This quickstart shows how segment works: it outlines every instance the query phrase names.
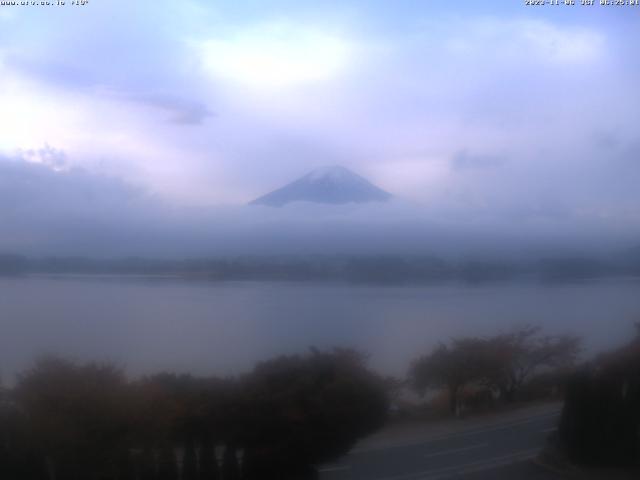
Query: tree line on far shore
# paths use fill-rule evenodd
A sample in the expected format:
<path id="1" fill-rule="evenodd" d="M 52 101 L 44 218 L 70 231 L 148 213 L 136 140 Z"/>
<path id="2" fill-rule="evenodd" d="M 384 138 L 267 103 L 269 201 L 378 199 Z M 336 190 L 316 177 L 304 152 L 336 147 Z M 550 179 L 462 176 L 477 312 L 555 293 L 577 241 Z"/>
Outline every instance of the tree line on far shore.
<path id="1" fill-rule="evenodd" d="M 509 260 L 489 255 L 455 260 L 428 255 L 250 255 L 235 257 L 173 259 L 158 259 L 138 257 L 107 259 L 79 257 L 28 257 L 0 252 L 0 276 L 32 274 L 61 275 L 133 275 L 190 278 L 220 281 L 252 280 L 271 281 L 339 281 L 380 284 L 414 284 L 452 281 L 475 283 L 531 279 L 544 282 L 559 282 L 610 276 L 637 276 L 640 272 L 640 249 L 604 258 L 595 256 L 569 257 L 559 256 L 522 258 Z"/>

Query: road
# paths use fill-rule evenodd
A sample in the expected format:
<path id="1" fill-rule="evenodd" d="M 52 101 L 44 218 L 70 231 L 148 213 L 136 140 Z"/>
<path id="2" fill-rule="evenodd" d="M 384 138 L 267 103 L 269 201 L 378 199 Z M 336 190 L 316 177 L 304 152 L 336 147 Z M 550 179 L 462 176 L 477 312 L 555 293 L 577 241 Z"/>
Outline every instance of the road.
<path id="1" fill-rule="evenodd" d="M 335 464 L 321 466 L 320 471 L 320 480 L 436 480 L 454 478 L 473 480 L 497 479 L 536 480 L 556 479 L 560 477 L 532 461 L 543 446 L 548 435 L 555 429 L 561 405 L 554 404 L 534 407 L 507 414 L 472 420 L 455 420 L 432 425 L 416 426 L 403 430 L 388 429 L 356 446 L 354 450 Z"/>

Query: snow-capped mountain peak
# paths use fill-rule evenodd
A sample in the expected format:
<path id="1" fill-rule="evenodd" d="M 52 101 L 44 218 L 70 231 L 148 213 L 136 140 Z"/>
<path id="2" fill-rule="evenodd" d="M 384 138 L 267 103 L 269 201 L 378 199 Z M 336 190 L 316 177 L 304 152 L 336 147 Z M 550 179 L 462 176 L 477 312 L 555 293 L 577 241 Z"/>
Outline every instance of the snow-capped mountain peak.
<path id="1" fill-rule="evenodd" d="M 318 168 L 305 175 L 292 183 L 256 199 L 250 203 L 272 206 L 282 206 L 292 202 L 302 201 L 331 204 L 360 203 L 375 201 L 388 201 L 393 196 L 372 184 L 366 179 L 344 167 L 337 165 Z"/>
<path id="2" fill-rule="evenodd" d="M 337 165 L 327 166 L 318 168 L 312 171 L 303 178 L 307 178 L 312 181 L 330 180 L 336 182 L 343 181 L 347 179 L 351 176 L 355 175 L 354 173 L 344 167 Z"/>

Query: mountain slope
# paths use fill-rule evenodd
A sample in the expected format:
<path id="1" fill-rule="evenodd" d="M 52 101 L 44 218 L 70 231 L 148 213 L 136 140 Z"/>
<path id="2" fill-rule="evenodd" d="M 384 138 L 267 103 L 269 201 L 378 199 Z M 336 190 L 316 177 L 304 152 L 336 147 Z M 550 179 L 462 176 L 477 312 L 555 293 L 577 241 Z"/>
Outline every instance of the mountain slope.
<path id="1" fill-rule="evenodd" d="M 377 201 L 386 201 L 392 198 L 391 194 L 377 187 L 359 175 L 341 166 L 331 166 L 317 169 L 289 184 L 254 200 L 249 204 L 279 207 L 292 202 L 303 201 L 328 204 L 363 203 Z"/>

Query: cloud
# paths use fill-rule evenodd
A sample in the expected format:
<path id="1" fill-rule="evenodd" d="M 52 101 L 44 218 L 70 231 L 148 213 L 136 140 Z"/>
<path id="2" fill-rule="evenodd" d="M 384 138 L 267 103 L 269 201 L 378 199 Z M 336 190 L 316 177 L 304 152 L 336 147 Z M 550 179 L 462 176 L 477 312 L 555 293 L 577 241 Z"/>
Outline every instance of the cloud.
<path id="1" fill-rule="evenodd" d="M 59 171 L 67 167 L 67 155 L 63 150 L 57 149 L 46 144 L 43 147 L 35 149 L 28 149 L 19 152 L 19 156 L 27 162 L 42 164 L 50 168 L 55 171 Z"/>
<path id="2" fill-rule="evenodd" d="M 509 62 L 504 65 L 509 66 L 511 62 L 524 63 L 538 62 L 550 65 L 578 65 L 598 61 L 605 54 L 607 45 L 606 38 L 601 32 L 592 28 L 554 23 L 543 19 L 523 18 L 480 17 L 461 21 L 459 33 L 447 40 L 447 47 L 452 53 L 466 55 L 481 55 L 491 52 L 494 61 Z"/>
<path id="3" fill-rule="evenodd" d="M 628 54 L 638 38 L 638 30 L 607 12 L 600 23 L 577 13 L 570 17 L 548 12 L 468 4 L 464 9 L 426 4 L 410 9 L 352 2 L 308 6 L 289 1 L 261 4 L 186 2 L 101 2 L 82 11 L 82 23 L 72 10 L 57 11 L 55 18 L 38 11 L 14 14 L 1 28 L 0 150 L 67 172 L 76 168 L 89 174 L 120 178 L 160 197 L 173 207 L 241 204 L 324 164 L 343 163 L 396 195 L 422 205 L 433 217 L 462 219 L 470 223 L 499 218 L 540 218 L 616 215 L 627 222 L 640 196 L 627 187 L 635 173 L 629 152 L 638 136 L 634 126 L 640 98 L 630 93 L 640 74 L 640 67 Z M 65 155 L 46 150 L 42 145 L 53 145 Z"/>
<path id="4" fill-rule="evenodd" d="M 0 157 L 0 201 L 4 206 L 5 214 L 7 208 L 15 214 L 20 214 L 26 217 L 52 214 L 71 217 L 77 214 L 85 214 L 89 216 L 98 216 L 104 214 L 113 207 L 112 215 L 117 215 L 118 210 L 126 206 L 130 207 L 141 198 L 141 191 L 117 178 L 91 173 L 83 169 L 66 165 L 64 152 L 48 146 L 39 149 L 24 151 L 22 158 L 9 159 Z"/>
<path id="5" fill-rule="evenodd" d="M 501 166 L 506 162 L 505 158 L 499 155 L 485 155 L 471 154 L 467 151 L 463 150 L 454 155 L 451 162 L 453 169 L 458 170 L 492 168 Z"/>
<path id="6" fill-rule="evenodd" d="M 199 125 L 214 114 L 204 102 L 190 99 L 179 93 L 165 92 L 157 92 L 152 89 L 143 89 L 134 85 L 126 86 L 121 89 L 100 84 L 100 79 L 85 68 L 64 64 L 59 64 L 48 61 L 35 61 L 13 56 L 8 56 L 5 62 L 7 68 L 14 71 L 32 78 L 46 79 L 47 85 L 67 90 L 73 89 L 78 93 L 96 98 L 104 98 L 108 100 L 131 102 L 138 105 L 156 108 L 167 113 L 169 122 L 182 125 Z"/>
<path id="7" fill-rule="evenodd" d="M 87 255 L 103 257 L 133 252 L 144 253 L 144 245 L 149 243 L 162 225 L 171 229 L 176 227 L 171 218 L 171 210 L 161 201 L 140 188 L 113 176 L 97 174 L 64 163 L 65 153 L 47 146 L 40 149 L 24 152 L 23 157 L 0 157 L 0 215 L 3 227 L 0 233 L 0 251 L 10 251 L 34 255 Z"/>
<path id="8" fill-rule="evenodd" d="M 300 26 L 294 23 L 281 21 L 246 28 L 220 39 L 207 39 L 197 46 L 205 69 L 216 78 L 221 78 L 256 89 L 274 89 L 294 87 L 307 84 L 332 80 L 345 69 L 350 59 L 352 47 L 349 42 L 339 36 L 308 25 Z"/>
<path id="9" fill-rule="evenodd" d="M 167 113 L 169 122 L 180 125 L 200 125 L 215 114 L 204 103 L 187 99 L 173 94 L 146 92 L 125 92 L 103 88 L 99 88 L 94 91 L 95 95 L 102 96 L 106 98 L 130 102 L 153 108 Z"/>
<path id="10" fill-rule="evenodd" d="M 200 125 L 208 118 L 214 116 L 214 113 L 203 103 L 191 101 L 169 96 L 157 95 L 142 95 L 133 98 L 140 102 L 165 111 L 170 113 L 170 122 L 181 125 Z"/>

